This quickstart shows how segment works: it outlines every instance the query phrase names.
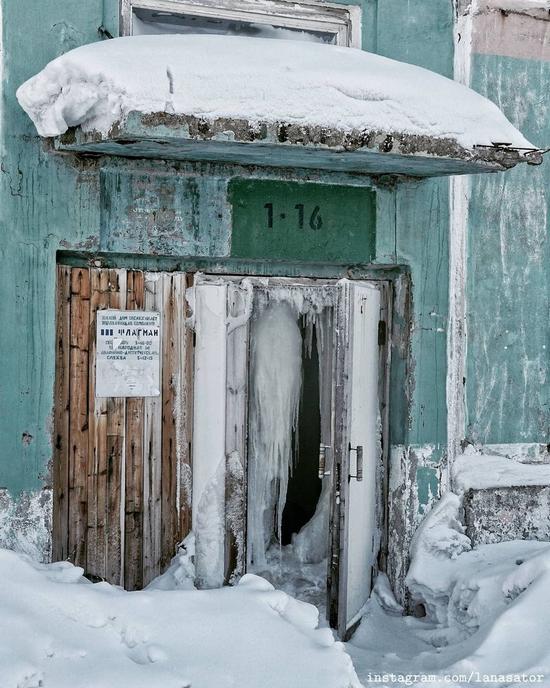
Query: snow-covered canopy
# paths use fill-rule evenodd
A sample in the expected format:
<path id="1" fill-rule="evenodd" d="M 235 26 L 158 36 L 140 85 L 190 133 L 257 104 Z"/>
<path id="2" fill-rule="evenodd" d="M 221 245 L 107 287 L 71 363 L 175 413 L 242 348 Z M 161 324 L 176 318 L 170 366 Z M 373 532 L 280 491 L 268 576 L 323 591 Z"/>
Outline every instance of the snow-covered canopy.
<path id="1" fill-rule="evenodd" d="M 80 126 L 85 131 L 96 131 L 106 134 L 113 125 L 124 120 L 130 112 L 151 113 L 164 112 L 198 117 L 207 121 L 228 118 L 254 123 L 284 123 L 324 127 L 341 131 L 378 131 L 453 140 L 465 148 L 497 142 L 522 147 L 533 147 L 492 102 L 464 86 L 428 70 L 355 49 L 312 43 L 237 36 L 201 35 L 158 35 L 119 38 L 79 47 L 54 60 L 17 90 L 17 98 L 42 136 L 61 136 L 69 127 Z"/>

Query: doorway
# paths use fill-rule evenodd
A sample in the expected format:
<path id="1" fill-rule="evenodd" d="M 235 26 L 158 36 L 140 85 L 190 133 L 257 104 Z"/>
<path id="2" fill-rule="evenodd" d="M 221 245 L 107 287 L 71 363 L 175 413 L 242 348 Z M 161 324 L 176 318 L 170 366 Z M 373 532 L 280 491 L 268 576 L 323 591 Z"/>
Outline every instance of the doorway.
<path id="1" fill-rule="evenodd" d="M 327 586 L 331 480 L 328 450 L 332 445 L 333 329 L 335 294 L 334 289 L 309 286 L 289 287 L 285 285 L 256 290 L 251 317 L 249 362 L 248 431 L 247 569 L 266 578 L 279 588 L 324 610 Z"/>
<path id="2" fill-rule="evenodd" d="M 192 296 L 196 330 L 193 508 L 198 586 L 211 587 L 236 580 L 246 571 L 262 575 L 279 588 L 316 605 L 343 637 L 358 619 L 372 587 L 384 523 L 384 465 L 382 443 L 385 375 L 388 347 L 379 337 L 381 320 L 387 317 L 388 283 L 275 278 L 199 277 Z"/>

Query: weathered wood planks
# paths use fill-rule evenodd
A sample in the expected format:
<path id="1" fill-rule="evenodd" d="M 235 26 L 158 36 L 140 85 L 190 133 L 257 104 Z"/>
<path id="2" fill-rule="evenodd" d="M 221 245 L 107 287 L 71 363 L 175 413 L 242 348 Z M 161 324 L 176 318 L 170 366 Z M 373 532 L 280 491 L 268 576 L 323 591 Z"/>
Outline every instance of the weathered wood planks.
<path id="1" fill-rule="evenodd" d="M 122 398 L 108 398 L 107 403 L 107 485 L 106 508 L 106 577 L 108 581 L 123 585 L 123 537 L 124 499 L 123 495 L 125 472 L 125 422 L 126 400 Z M 126 303 L 126 282 L 127 274 L 125 270 L 109 270 L 109 309 L 125 309 Z"/>
<path id="2" fill-rule="evenodd" d="M 225 530 L 224 574 L 224 583 L 231 583 L 245 573 L 246 567 L 246 502 L 247 418 L 249 323 L 245 321 L 227 334 L 226 425 L 226 442 L 225 501 L 226 505 Z M 247 300 L 252 296 L 235 285 L 230 285 L 228 293 L 228 310 L 229 322 L 239 319 L 247 309 Z"/>
<path id="3" fill-rule="evenodd" d="M 95 579 L 106 579 L 105 549 L 105 508 L 107 449 L 107 399 L 95 398 L 95 367 L 96 335 L 95 320 L 97 311 L 109 307 L 109 272 L 97 269 L 90 269 L 91 285 L 89 337 L 89 412 L 88 455 L 88 510 L 87 555 L 86 572 Z"/>
<path id="4" fill-rule="evenodd" d="M 53 478 L 53 489 L 56 496 L 53 507 L 53 522 L 52 526 L 53 556 L 54 560 L 65 560 L 68 555 L 68 507 L 70 439 L 69 417 L 70 397 L 70 316 L 71 294 L 71 269 L 64 266 L 57 266 L 57 282 L 56 305 L 57 312 L 56 333 L 56 375 L 54 397 Z"/>
<path id="5" fill-rule="evenodd" d="M 175 544 L 181 540 L 183 534 L 180 529 L 181 476 L 184 464 L 189 465 L 188 445 L 189 439 L 187 429 L 190 420 L 186 415 L 188 393 L 186 387 L 185 365 L 189 340 L 185 327 L 186 306 L 185 301 L 185 275 L 180 273 L 163 275 L 163 299 L 162 382 L 162 502 L 161 506 L 162 544 L 161 568 L 166 567 L 175 553 Z M 186 515 L 182 520 L 188 523 L 190 518 Z M 188 507 L 181 510 L 184 514 L 188 511 Z"/>
<path id="6" fill-rule="evenodd" d="M 78 269 L 71 270 L 70 349 L 70 369 L 69 392 L 70 405 L 69 420 L 70 446 L 69 456 L 68 555 L 77 566 L 86 566 L 87 496 L 88 421 L 88 355 L 89 333 L 90 278 L 89 269 Z"/>
<path id="7" fill-rule="evenodd" d="M 185 328 L 187 276 L 183 273 L 147 273 L 122 269 L 74 268 L 59 266 L 57 272 L 56 380 L 55 386 L 53 483 L 55 492 L 53 534 L 55 559 L 68 559 L 83 567 L 92 579 L 104 579 L 131 589 L 141 588 L 164 569 L 176 551 L 176 546 L 190 529 L 190 483 L 192 334 Z M 161 396 L 146 398 L 95 398 L 96 312 L 105 308 L 127 310 L 150 310 L 161 312 Z"/>
<path id="8" fill-rule="evenodd" d="M 131 590 L 143 588 L 143 492 L 144 428 L 143 424 L 144 416 L 144 398 L 127 398 L 126 403 L 125 456 L 124 536 L 124 587 Z M 127 274 L 127 283 L 126 310 L 143 310 L 144 300 L 144 276 L 142 272 L 132 271 Z"/>
<path id="9" fill-rule="evenodd" d="M 144 459 L 143 506 L 144 510 L 143 521 L 144 540 L 143 545 L 143 585 L 147 584 L 156 576 L 160 574 L 161 548 L 161 472 L 162 450 L 162 397 L 150 397 L 144 399 Z M 163 312 L 163 279 L 160 273 L 145 273 L 145 310 Z M 164 322 L 161 332 L 161 351 L 164 337 Z M 163 361 L 161 356 L 160 372 L 162 380 Z"/>

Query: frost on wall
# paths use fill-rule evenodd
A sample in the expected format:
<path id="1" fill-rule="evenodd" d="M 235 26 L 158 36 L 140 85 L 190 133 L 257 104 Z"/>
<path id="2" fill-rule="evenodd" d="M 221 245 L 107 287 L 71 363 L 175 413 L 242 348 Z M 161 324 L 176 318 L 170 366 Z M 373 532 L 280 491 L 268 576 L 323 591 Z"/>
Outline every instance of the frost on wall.
<path id="1" fill-rule="evenodd" d="M 549 238 L 549 193 L 550 169 L 547 163 L 535 169 L 515 170 L 508 175 L 482 175 L 473 177 L 469 216 L 467 283 L 468 322 L 468 357 L 466 375 L 468 440 L 479 445 L 547 443 L 550 418 L 548 383 L 550 372 L 548 311 L 550 243 Z M 550 18 L 546 12 L 545 19 L 502 13 L 495 10 L 489 15 L 475 16 L 471 86 L 498 104 L 512 122 L 526 132 L 534 143 L 546 144 L 550 136 L 550 102 L 548 86 L 550 75 Z M 496 0 L 490 4 L 501 9 L 548 7 L 546 1 Z"/>
<path id="2" fill-rule="evenodd" d="M 226 467 L 226 521 L 235 542 L 236 552 L 236 559 L 234 569 L 229 579 L 230 584 L 236 583 L 245 570 L 245 538 L 244 534 L 246 530 L 245 517 L 246 511 L 244 481 L 244 471 L 242 462 L 238 452 L 234 451 L 228 457 Z"/>
<path id="3" fill-rule="evenodd" d="M 18 498 L 14 497 L 6 490 L 0 490 L 0 548 L 10 549 L 27 555 L 37 562 L 46 563 L 51 560 L 52 495 L 51 488 L 35 492 L 24 492 Z"/>
<path id="4" fill-rule="evenodd" d="M 434 502 L 439 498 L 443 467 L 434 461 L 436 450 L 435 445 L 411 446 L 396 445 L 391 448 L 390 457 L 390 478 L 388 499 L 389 503 L 388 519 L 389 546 L 387 572 L 398 601 L 406 605 L 405 577 L 409 566 L 409 549 L 415 530 L 423 518 L 430 510 Z"/>
<path id="5" fill-rule="evenodd" d="M 196 512 L 195 526 L 196 568 L 196 577 L 195 581 L 198 588 L 214 588 L 223 586 L 225 517 L 224 507 L 225 489 L 225 464 L 221 461 L 214 475 L 203 490 Z"/>
<path id="6" fill-rule="evenodd" d="M 512 540 L 524 540 L 550 542 L 550 486 L 525 485 L 523 486 L 504 487 L 474 490 L 469 490 L 464 496 L 464 518 L 466 525 L 466 532 L 474 545 L 497 543 Z"/>

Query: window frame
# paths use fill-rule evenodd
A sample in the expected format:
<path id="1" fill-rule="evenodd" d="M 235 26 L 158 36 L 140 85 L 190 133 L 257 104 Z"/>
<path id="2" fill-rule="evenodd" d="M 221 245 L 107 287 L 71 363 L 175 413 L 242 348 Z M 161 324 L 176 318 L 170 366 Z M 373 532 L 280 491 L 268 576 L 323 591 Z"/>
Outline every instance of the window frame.
<path id="1" fill-rule="evenodd" d="M 132 17 L 135 9 L 153 10 L 178 14 L 237 21 L 246 23 L 265 24 L 284 28 L 332 34 L 336 36 L 336 45 L 348 47 L 361 48 L 361 8 L 357 5 L 344 5 L 321 2 L 316 0 L 132 0 L 121 0 L 120 36 L 132 36 Z"/>

